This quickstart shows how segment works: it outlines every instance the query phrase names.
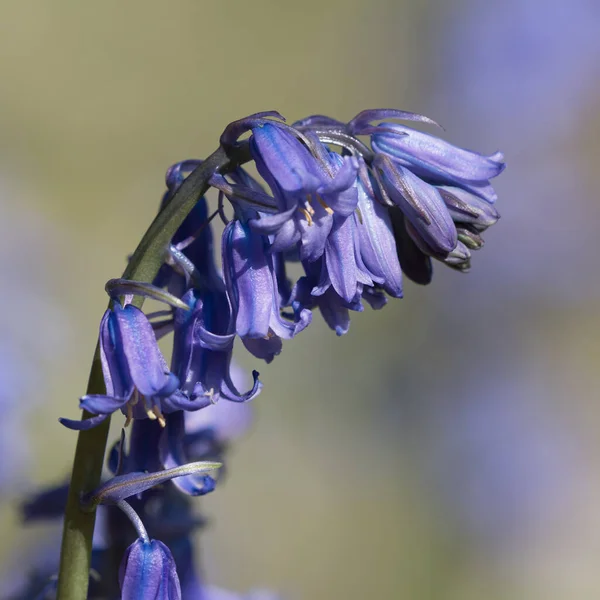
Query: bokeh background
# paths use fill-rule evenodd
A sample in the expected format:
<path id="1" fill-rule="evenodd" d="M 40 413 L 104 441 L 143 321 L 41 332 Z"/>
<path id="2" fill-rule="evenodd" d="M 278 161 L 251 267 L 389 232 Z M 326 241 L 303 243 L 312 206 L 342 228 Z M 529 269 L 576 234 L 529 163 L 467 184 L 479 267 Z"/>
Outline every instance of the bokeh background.
<path id="1" fill-rule="evenodd" d="M 509 168 L 496 182 L 501 218 L 467 276 L 439 267 L 427 289 L 406 283 L 404 298 L 379 311 L 354 315 L 349 335 L 339 339 L 318 319 L 268 367 L 259 367 L 266 388 L 256 402 L 253 430 L 231 450 L 228 481 L 200 504 L 212 523 L 201 539 L 206 580 L 236 590 L 268 586 L 293 599 L 531 599 L 597 598 L 600 591 L 600 385 L 598 372 L 600 317 L 598 156 L 600 147 L 600 4 L 595 0 L 488 0 L 241 2 L 130 0 L 95 3 L 4 0 L 0 9 L 0 224 L 2 310 L 0 314 L 0 509 L 2 584 L 8 586 L 36 548 L 56 545 L 55 528 L 20 528 L 14 500 L 63 477 L 69 470 L 76 435 L 58 426 L 57 416 L 77 416 L 77 399 L 84 391 L 99 319 L 105 306 L 104 281 L 118 275 L 155 212 L 168 165 L 185 158 L 207 156 L 227 122 L 256 111 L 276 108 L 291 120 L 316 112 L 347 120 L 365 107 L 395 107 L 425 113 L 444 125 L 449 140 L 485 153 L 504 150 Z M 245 367 L 258 366 L 249 357 L 240 357 Z"/>

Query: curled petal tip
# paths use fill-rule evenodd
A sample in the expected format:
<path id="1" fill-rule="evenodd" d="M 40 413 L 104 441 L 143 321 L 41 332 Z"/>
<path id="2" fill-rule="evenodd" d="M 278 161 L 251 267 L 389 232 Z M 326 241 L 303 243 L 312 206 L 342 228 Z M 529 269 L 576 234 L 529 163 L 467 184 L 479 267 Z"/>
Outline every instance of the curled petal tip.
<path id="1" fill-rule="evenodd" d="M 59 418 L 58 421 L 64 426 L 69 429 L 77 431 L 87 430 L 97 426 L 109 417 L 106 413 L 101 415 L 97 415 L 86 419 L 78 420 L 74 420 L 66 418 Z"/>

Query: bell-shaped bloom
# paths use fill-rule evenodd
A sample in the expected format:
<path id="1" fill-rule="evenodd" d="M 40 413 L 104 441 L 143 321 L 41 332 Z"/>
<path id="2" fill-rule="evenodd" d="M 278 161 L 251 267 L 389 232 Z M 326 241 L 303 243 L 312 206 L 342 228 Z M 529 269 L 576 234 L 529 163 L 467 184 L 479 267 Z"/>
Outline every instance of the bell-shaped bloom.
<path id="1" fill-rule="evenodd" d="M 492 203 L 496 200 L 496 194 L 488 181 L 501 173 L 505 167 L 503 154 L 498 152 L 490 156 L 485 156 L 478 153 L 457 147 L 435 136 L 402 125 L 391 123 L 381 123 L 371 137 L 372 146 L 375 152 L 389 156 L 418 176 L 433 183 L 455 185 L 462 187 Z"/>
<path id="2" fill-rule="evenodd" d="M 181 391 L 190 398 L 190 406 L 197 402 L 199 408 L 215 403 L 221 398 L 236 402 L 246 402 L 259 395 L 262 385 L 258 380 L 258 372 L 253 372 L 254 383 L 251 389 L 240 394 L 231 378 L 231 364 L 235 333 L 234 325 L 228 300 L 224 291 L 211 289 L 197 290 L 191 289 L 181 299 L 190 306 L 190 310 L 176 309 L 172 369 L 181 380 Z"/>
<path id="3" fill-rule="evenodd" d="M 300 252 L 300 258 L 306 263 L 313 263 L 323 256 L 325 260 L 320 262 L 321 266 L 321 274 L 318 282 L 312 290 L 312 295 L 323 295 L 330 286 L 347 304 L 356 302 L 361 293 L 363 285 L 373 285 L 374 281 L 381 283 L 383 279 L 369 273 L 363 262 L 359 247 L 358 233 L 352 216 L 358 204 L 357 180 L 355 176 L 354 184 L 339 196 L 344 199 L 338 202 L 336 211 L 331 211 L 331 227 L 328 232 L 323 238 L 323 248 L 305 257 Z M 322 164 L 327 166 L 330 172 L 335 175 L 344 168 L 344 158 L 337 154 L 329 151 L 321 144 L 319 154 Z"/>
<path id="4" fill-rule="evenodd" d="M 280 294 L 274 265 L 267 238 L 253 231 L 248 225 L 238 220 L 234 220 L 228 224 L 223 233 L 222 251 L 224 276 L 233 317 L 235 321 L 235 331 L 247 347 L 255 356 L 270 361 L 281 349 L 281 339 L 290 339 L 310 324 L 311 314 L 309 310 L 303 309 L 295 315 L 294 321 L 287 320 L 282 315 L 280 309 Z"/>
<path id="5" fill-rule="evenodd" d="M 181 600 L 181 590 L 174 560 L 168 546 L 157 540 L 145 540 L 138 538 L 126 551 L 121 564 L 119 574 L 119 579 L 122 600 Z"/>
<path id="6" fill-rule="evenodd" d="M 360 255 L 364 265 L 374 280 L 380 281 L 380 285 L 390 296 L 398 298 L 402 297 L 402 273 L 396 250 L 396 245 L 390 217 L 387 207 L 383 206 L 374 195 L 373 188 L 369 180 L 363 181 L 359 179 L 357 183 L 358 193 L 358 210 L 354 215 L 354 224 L 358 239 Z"/>
<path id="7" fill-rule="evenodd" d="M 321 295 L 331 286 L 346 303 L 353 303 L 358 300 L 362 292 L 362 285 L 372 286 L 375 282 L 364 265 L 360 251 L 358 233 L 353 219 L 343 219 L 340 223 L 336 223 L 327 239 L 325 249 L 325 260 L 322 264 L 322 271 L 319 283 L 312 290 L 312 295 Z M 377 282 L 381 283 L 382 279 L 377 278 Z"/>
<path id="8" fill-rule="evenodd" d="M 186 396 L 179 391 L 179 379 L 170 371 L 158 346 L 152 326 L 143 312 L 136 307 L 130 304 L 123 307 L 115 301 L 113 308 L 106 311 L 101 322 L 100 331 L 100 354 L 106 390 L 106 394 L 93 394 L 82 397 L 80 401 L 81 408 L 98 416 L 81 421 L 61 420 L 64 425 L 72 429 L 87 429 L 96 425 L 119 408 L 129 418 L 146 418 L 155 419 L 164 424 L 163 413 L 183 409 L 194 409 Z"/>
<path id="9" fill-rule="evenodd" d="M 300 242 L 300 258 L 314 261 L 323 254 L 326 239 L 333 226 L 332 215 L 339 211 L 350 212 L 356 207 L 357 195 L 354 187 L 358 166 L 357 160 L 352 157 L 340 157 L 340 164 L 332 170 L 327 149 L 316 139 L 311 139 L 312 149 L 316 156 L 290 130 L 275 123 L 267 123 L 254 129 L 250 143 L 250 149 L 258 170 L 271 189 L 280 209 L 275 215 L 263 215 L 260 219 L 251 221 L 253 228 L 261 233 L 274 236 L 272 251 L 277 252 L 289 249 Z"/>
<path id="10" fill-rule="evenodd" d="M 457 235 L 455 226 L 448 210 L 438 190 L 415 175 L 408 169 L 399 165 L 386 156 L 379 155 L 375 158 L 374 165 L 383 191 L 395 205 L 399 207 L 425 244 L 437 255 L 445 256 L 457 246 Z"/>

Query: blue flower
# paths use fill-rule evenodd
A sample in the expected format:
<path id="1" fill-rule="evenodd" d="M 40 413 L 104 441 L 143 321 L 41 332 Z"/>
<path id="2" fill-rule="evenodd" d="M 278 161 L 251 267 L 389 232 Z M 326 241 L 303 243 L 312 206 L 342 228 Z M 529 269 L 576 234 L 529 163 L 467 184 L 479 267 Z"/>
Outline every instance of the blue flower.
<path id="1" fill-rule="evenodd" d="M 501 173 L 505 167 L 503 154 L 498 152 L 490 156 L 484 155 L 457 147 L 435 136 L 401 125 L 387 122 L 379 125 L 371 137 L 372 146 L 375 152 L 387 155 L 400 165 L 405 167 L 422 179 L 437 184 L 457 185 L 481 197 L 491 203 L 495 202 L 497 197 L 489 181 Z"/>
<path id="2" fill-rule="evenodd" d="M 120 408 L 128 420 L 144 418 L 156 419 L 164 425 L 163 413 L 183 409 L 195 410 L 197 408 L 179 389 L 179 379 L 170 372 L 163 356 L 159 349 L 152 326 L 143 312 L 131 304 L 123 307 L 116 301 L 113 308 L 106 311 L 100 324 L 100 355 L 107 394 L 95 394 L 83 396 L 80 401 L 81 408 L 97 416 L 81 421 L 61 419 L 62 424 L 72 429 L 88 429 L 100 423 L 116 410 Z"/>
<path id="3" fill-rule="evenodd" d="M 223 255 L 223 267 L 228 296 L 235 321 L 235 331 L 252 354 L 269 362 L 281 351 L 282 339 L 290 339 L 307 327 L 311 320 L 311 312 L 305 309 L 299 311 L 292 322 L 283 317 L 280 310 L 280 294 L 273 259 L 267 238 L 253 231 L 248 225 L 235 220 L 228 224 L 223 233 L 222 251 Z"/>
<path id="4" fill-rule="evenodd" d="M 339 157 L 339 164 L 330 160 L 328 151 L 317 139 L 312 141 L 311 146 L 317 157 L 287 129 L 275 123 L 268 123 L 253 129 L 250 146 L 258 171 L 268 184 L 278 204 L 279 212 L 274 215 L 264 215 L 250 223 L 255 230 L 268 235 L 274 235 L 272 252 L 277 252 L 289 249 L 299 242 L 300 258 L 314 261 L 323 254 L 327 237 L 333 226 L 333 216 L 335 212 L 351 213 L 357 203 L 357 194 L 354 188 L 358 166 L 357 160 L 352 157 Z"/>
<path id="5" fill-rule="evenodd" d="M 253 371 L 254 385 L 250 390 L 244 393 L 240 393 L 231 379 L 230 370 L 235 334 L 235 328 L 226 294 L 222 289 L 215 290 L 207 289 L 199 290 L 191 289 L 181 298 L 192 310 L 176 309 L 174 321 L 175 328 L 173 350 L 172 369 L 180 379 L 182 392 L 188 395 L 191 402 L 203 407 L 216 402 L 222 397 L 228 401 L 243 402 L 253 399 L 259 393 L 262 386 L 258 380 L 258 373 Z"/>
<path id="6" fill-rule="evenodd" d="M 181 600 L 181 591 L 174 560 L 168 547 L 160 541 L 154 540 L 145 540 L 138 538 L 127 550 L 120 567 L 119 580 L 123 600 Z"/>
<path id="7" fill-rule="evenodd" d="M 360 256 L 365 267 L 370 274 L 373 280 L 379 282 L 383 289 L 391 296 L 397 298 L 402 297 L 402 272 L 396 249 L 396 243 L 388 210 L 375 196 L 374 189 L 369 177 L 359 178 L 357 183 L 358 195 L 358 209 L 354 215 L 354 223 L 357 234 Z"/>
<path id="8" fill-rule="evenodd" d="M 439 191 L 433 186 L 425 182 L 409 170 L 384 155 L 376 155 L 374 165 L 383 190 L 394 204 L 399 207 L 409 222 L 427 247 L 431 249 L 431 253 L 436 255 L 445 256 L 455 248 L 457 243 L 457 234 L 455 226 Z"/>

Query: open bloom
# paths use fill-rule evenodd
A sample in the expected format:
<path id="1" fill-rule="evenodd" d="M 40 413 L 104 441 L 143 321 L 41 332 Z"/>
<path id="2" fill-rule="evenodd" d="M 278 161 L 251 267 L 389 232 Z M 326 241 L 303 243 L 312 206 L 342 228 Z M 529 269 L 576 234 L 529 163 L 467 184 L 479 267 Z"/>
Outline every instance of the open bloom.
<path id="1" fill-rule="evenodd" d="M 115 411 L 121 409 L 128 419 L 137 418 L 148 418 L 158 420 L 163 425 L 165 421 L 163 413 L 183 409 L 195 410 L 197 408 L 179 389 L 179 380 L 169 369 L 157 343 L 153 329 L 144 313 L 130 303 L 124 307 L 115 301 L 113 308 L 106 311 L 100 324 L 100 354 L 106 390 L 106 394 L 94 394 L 83 396 L 80 401 L 80 407 L 97 416 L 82 421 L 60 420 L 64 425 L 73 429 L 87 429 L 98 424 Z"/>
<path id="2" fill-rule="evenodd" d="M 202 290 L 192 289 L 183 296 L 183 301 L 190 306 L 190 310 L 176 309 L 174 323 L 175 330 L 172 368 L 181 380 L 181 390 L 190 397 L 191 402 L 196 402 L 203 407 L 216 402 L 222 397 L 230 401 L 243 402 L 253 399 L 260 391 L 261 385 L 258 381 L 258 373 L 253 371 L 254 385 L 250 390 L 240 394 L 231 378 L 230 371 L 235 334 L 235 330 L 225 290 L 206 289 Z"/>
<path id="3" fill-rule="evenodd" d="M 354 188 L 358 164 L 354 157 L 339 157 L 341 163 L 333 170 L 327 156 L 327 149 L 317 140 L 313 141 L 313 149 L 320 155 L 316 158 L 305 145 L 287 129 L 273 123 L 267 123 L 253 129 L 250 146 L 258 171 L 268 184 L 278 204 L 279 212 L 274 215 L 267 215 L 251 222 L 254 229 L 264 234 L 274 235 L 273 252 L 286 250 L 298 243 L 301 259 L 315 260 L 323 254 L 326 240 L 334 224 L 333 215 L 337 212 L 351 213 L 357 203 L 357 194 Z"/>

